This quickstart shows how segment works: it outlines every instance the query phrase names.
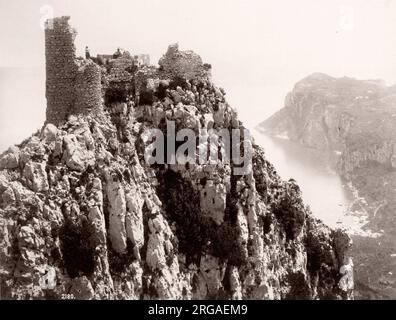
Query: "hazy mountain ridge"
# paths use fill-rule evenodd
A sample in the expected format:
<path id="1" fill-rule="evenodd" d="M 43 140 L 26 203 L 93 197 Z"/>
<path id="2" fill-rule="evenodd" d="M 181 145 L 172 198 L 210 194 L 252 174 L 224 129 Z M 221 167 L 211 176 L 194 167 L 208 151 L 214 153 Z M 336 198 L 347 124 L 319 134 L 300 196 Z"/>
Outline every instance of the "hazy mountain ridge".
<path id="1" fill-rule="evenodd" d="M 287 95 L 284 108 L 258 126 L 270 134 L 285 137 L 308 147 L 339 153 L 338 172 L 357 189 L 359 195 L 367 201 L 360 204 L 369 214 L 369 223 L 367 227 L 384 235 L 378 240 L 356 239 L 355 254 L 360 256 L 356 262 L 365 261 L 357 268 L 365 283 L 387 295 L 395 296 L 395 279 L 392 271 L 395 266 L 393 255 L 396 251 L 396 238 L 394 232 L 396 225 L 396 150 L 396 86 L 387 87 L 381 80 L 358 80 L 350 78 L 335 78 L 322 74 L 313 74 L 299 81 L 291 92 Z M 364 245 L 371 247 L 365 252 Z M 368 246 L 368 241 L 374 242 Z"/>

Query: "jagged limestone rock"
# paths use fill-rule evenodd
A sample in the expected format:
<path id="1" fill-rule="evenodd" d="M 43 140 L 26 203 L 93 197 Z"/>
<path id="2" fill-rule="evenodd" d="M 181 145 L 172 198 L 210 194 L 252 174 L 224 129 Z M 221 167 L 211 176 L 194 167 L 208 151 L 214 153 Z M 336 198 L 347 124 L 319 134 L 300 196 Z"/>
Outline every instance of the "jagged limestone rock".
<path id="1" fill-rule="evenodd" d="M 135 247 L 135 251 L 140 258 L 139 251 L 144 244 L 144 235 L 143 208 L 144 200 L 142 196 L 136 187 L 130 191 L 126 195 L 126 204 L 127 208 L 126 217 L 126 230 L 127 236 Z"/>
<path id="2" fill-rule="evenodd" d="M 125 224 L 126 208 L 125 192 L 123 187 L 121 183 L 117 179 L 115 175 L 108 172 L 106 172 L 106 192 L 108 200 L 109 224 L 109 233 L 110 239 L 113 249 L 120 253 L 124 253 L 126 249 L 127 245 L 126 240 L 126 228 Z"/>
<path id="3" fill-rule="evenodd" d="M 226 187 L 222 184 L 214 184 L 212 180 L 208 180 L 200 193 L 200 205 L 203 213 L 209 216 L 219 225 L 223 224 L 224 218 L 224 213 L 226 206 Z"/>
<path id="4" fill-rule="evenodd" d="M 92 140 L 83 135 L 77 136 L 73 134 L 69 134 L 64 137 L 63 142 L 65 147 L 65 151 L 63 154 L 63 158 L 66 164 L 70 169 L 78 171 L 84 171 L 88 165 L 92 165 L 94 162 L 94 156 L 91 150 L 89 150 L 90 144 L 89 144 Z M 82 141 L 79 141 L 79 136 L 80 137 Z"/>
<path id="5" fill-rule="evenodd" d="M 31 161 L 29 161 L 25 166 L 24 168 L 23 175 L 26 180 L 26 182 L 30 189 L 31 189 L 35 192 L 42 192 L 47 191 L 49 187 L 46 169 L 46 164 L 43 162 L 39 163 Z"/>
<path id="6" fill-rule="evenodd" d="M 14 146 L 15 147 L 10 147 L 6 152 L 1 155 L 0 156 L 0 170 L 7 169 L 14 169 L 18 167 L 19 165 L 19 148 Z"/>
<path id="7" fill-rule="evenodd" d="M 41 132 L 41 139 L 42 139 L 47 143 L 51 143 L 51 142 L 56 140 L 57 136 L 58 130 L 56 126 L 50 123 L 47 123 L 43 128 Z"/>

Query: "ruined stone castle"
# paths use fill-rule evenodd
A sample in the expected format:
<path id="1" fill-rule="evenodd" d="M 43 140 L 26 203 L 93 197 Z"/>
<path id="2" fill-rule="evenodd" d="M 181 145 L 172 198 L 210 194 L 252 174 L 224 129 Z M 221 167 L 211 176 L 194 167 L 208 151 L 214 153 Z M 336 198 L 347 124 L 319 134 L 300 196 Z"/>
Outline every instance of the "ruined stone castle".
<path id="1" fill-rule="evenodd" d="M 68 25 L 69 16 L 53 19 L 53 23 L 48 23 L 45 33 L 46 73 L 46 89 L 47 107 L 46 116 L 47 122 L 57 124 L 66 119 L 69 114 L 83 112 L 91 109 L 101 104 L 101 76 L 100 67 L 91 61 L 76 58 L 74 42 L 77 32 Z"/>
<path id="2" fill-rule="evenodd" d="M 170 46 L 167 52 L 160 60 L 160 68 L 150 67 L 150 59 L 148 54 L 139 54 L 131 55 L 128 51 L 121 52 L 117 55 L 100 54 L 95 58 L 86 59 L 76 56 L 76 49 L 74 43 L 77 32 L 69 26 L 69 16 L 63 16 L 51 20 L 47 25 L 45 32 L 46 78 L 46 96 L 47 100 L 46 121 L 57 125 L 66 120 L 69 115 L 74 114 L 85 113 L 101 107 L 106 96 L 113 98 L 116 94 L 120 100 L 125 100 L 129 95 L 138 93 L 140 87 L 144 82 L 148 73 L 153 77 L 157 72 L 172 78 L 179 77 L 191 79 L 208 74 L 210 70 L 210 65 L 204 64 L 199 56 L 191 51 L 179 52 L 177 44 Z"/>

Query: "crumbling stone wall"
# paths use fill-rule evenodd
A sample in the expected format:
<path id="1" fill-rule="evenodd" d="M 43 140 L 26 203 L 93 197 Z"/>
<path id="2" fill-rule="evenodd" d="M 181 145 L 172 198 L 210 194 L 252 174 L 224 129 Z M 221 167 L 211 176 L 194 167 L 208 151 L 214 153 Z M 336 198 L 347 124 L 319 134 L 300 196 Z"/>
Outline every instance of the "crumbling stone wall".
<path id="1" fill-rule="evenodd" d="M 140 55 L 135 55 L 135 59 L 139 65 L 140 66 L 149 66 L 150 64 L 150 56 L 147 54 L 138 54 Z"/>
<path id="2" fill-rule="evenodd" d="M 101 85 L 101 71 L 99 66 L 90 60 L 89 62 L 80 67 L 76 78 L 75 89 L 76 100 L 73 110 L 75 114 L 88 112 L 100 106 L 102 98 Z"/>
<path id="3" fill-rule="evenodd" d="M 174 44 L 169 46 L 167 51 L 165 55 L 160 59 L 159 63 L 161 72 L 162 72 L 163 76 L 170 78 L 174 78 L 178 77 L 190 80 L 210 75 L 210 71 L 211 67 L 207 64 L 203 64 L 201 57 L 192 51 L 179 51 L 178 44 Z"/>
<path id="4" fill-rule="evenodd" d="M 111 82 L 127 82 L 131 81 L 133 77 L 132 75 L 133 69 L 135 65 L 135 62 L 132 56 L 127 52 L 125 52 L 119 57 L 110 61 L 109 64 L 108 80 Z"/>
<path id="5" fill-rule="evenodd" d="M 47 102 L 46 121 L 57 125 L 67 119 L 68 114 L 75 114 L 87 112 L 101 105 L 102 96 L 101 89 L 101 71 L 99 66 L 91 60 L 77 59 L 74 43 L 77 32 L 69 26 L 69 16 L 55 18 L 47 23 L 45 34 L 46 68 L 46 92 Z"/>
<path id="6" fill-rule="evenodd" d="M 57 124 L 66 118 L 74 107 L 75 97 L 75 80 L 78 69 L 76 62 L 74 40 L 77 34 L 75 30 L 70 27 L 68 22 L 70 17 L 56 17 L 49 23 L 47 23 L 45 34 L 46 75 L 46 95 L 47 101 L 46 122 Z"/>
<path id="7" fill-rule="evenodd" d="M 110 101 L 125 101 L 130 94 L 132 94 L 134 88 L 134 84 L 133 80 L 136 67 L 134 58 L 127 52 L 124 52 L 121 56 L 115 59 L 109 60 L 106 66 L 106 71 L 103 75 L 104 79 L 103 84 L 104 82 L 103 89 L 105 93 L 105 99 L 106 103 Z"/>

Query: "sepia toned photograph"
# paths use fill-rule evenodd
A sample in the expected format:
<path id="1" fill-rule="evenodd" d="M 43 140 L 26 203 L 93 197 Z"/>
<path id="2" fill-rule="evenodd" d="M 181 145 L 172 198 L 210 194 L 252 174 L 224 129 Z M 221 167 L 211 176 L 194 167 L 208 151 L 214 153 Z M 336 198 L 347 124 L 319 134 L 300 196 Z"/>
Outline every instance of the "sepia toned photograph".
<path id="1" fill-rule="evenodd" d="M 0 300 L 145 300 L 144 313 L 152 316 L 223 315 L 247 315 L 251 300 L 396 300 L 396 1 L 388 0 L 143 0 L 0 0 Z M 188 307 L 165 304 L 181 300 L 196 301 Z"/>

